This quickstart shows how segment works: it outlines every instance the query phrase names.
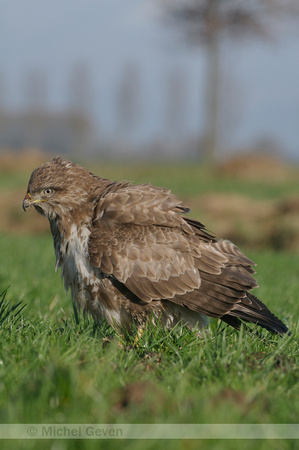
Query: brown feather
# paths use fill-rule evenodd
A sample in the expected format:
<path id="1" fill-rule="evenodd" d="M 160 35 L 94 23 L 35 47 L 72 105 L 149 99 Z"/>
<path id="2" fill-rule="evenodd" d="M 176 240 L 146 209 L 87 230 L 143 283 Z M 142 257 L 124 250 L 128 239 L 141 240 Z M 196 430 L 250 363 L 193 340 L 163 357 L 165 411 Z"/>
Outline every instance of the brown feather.
<path id="1" fill-rule="evenodd" d="M 112 326 L 131 328 L 133 320 L 141 323 L 150 319 L 152 312 L 157 318 L 161 313 L 164 326 L 173 326 L 179 319 L 189 326 L 203 326 L 206 322 L 204 316 L 218 317 L 238 329 L 242 320 L 256 323 L 272 331 L 282 333 L 287 331 L 286 326 L 270 312 L 268 308 L 249 292 L 258 285 L 252 276 L 254 263 L 229 241 L 215 239 L 200 222 L 182 215 L 191 210 L 167 189 L 146 185 L 133 185 L 126 181 L 116 182 L 98 177 L 82 167 L 58 157 L 36 169 L 32 174 L 23 204 L 24 210 L 31 205 L 49 219 L 54 242 L 57 266 L 61 266 L 66 288 L 71 288 L 73 298 L 85 312 L 90 312 L 96 321 L 105 317 Z"/>

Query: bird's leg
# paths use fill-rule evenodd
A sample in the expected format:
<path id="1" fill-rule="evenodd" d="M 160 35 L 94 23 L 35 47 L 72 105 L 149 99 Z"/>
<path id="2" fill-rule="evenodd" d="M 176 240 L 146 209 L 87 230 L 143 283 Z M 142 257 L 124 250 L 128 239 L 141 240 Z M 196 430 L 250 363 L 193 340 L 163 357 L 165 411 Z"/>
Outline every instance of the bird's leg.
<path id="1" fill-rule="evenodd" d="M 138 347 L 140 346 L 140 342 L 143 334 L 144 333 L 145 325 L 143 324 L 144 325 L 139 325 L 137 329 L 137 331 L 134 341 L 134 346 Z"/>

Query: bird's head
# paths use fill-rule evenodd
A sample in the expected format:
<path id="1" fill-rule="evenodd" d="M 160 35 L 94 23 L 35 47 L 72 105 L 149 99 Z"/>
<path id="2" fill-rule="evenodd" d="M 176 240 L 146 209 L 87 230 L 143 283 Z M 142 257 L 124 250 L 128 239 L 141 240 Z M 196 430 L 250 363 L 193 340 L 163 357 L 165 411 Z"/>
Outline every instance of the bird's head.
<path id="1" fill-rule="evenodd" d="M 77 210 L 81 208 L 88 198 L 95 182 L 96 177 L 86 169 L 74 163 L 65 160 L 60 157 L 55 158 L 39 167 L 32 172 L 29 182 L 26 195 L 22 204 L 24 211 L 33 205 L 37 211 L 50 219 L 69 213 L 73 213 Z"/>

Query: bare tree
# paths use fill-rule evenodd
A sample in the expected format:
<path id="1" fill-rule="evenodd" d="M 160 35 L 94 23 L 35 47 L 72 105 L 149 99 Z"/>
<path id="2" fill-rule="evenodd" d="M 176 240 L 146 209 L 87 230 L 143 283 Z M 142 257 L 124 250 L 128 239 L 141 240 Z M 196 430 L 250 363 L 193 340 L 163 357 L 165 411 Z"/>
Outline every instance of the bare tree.
<path id="1" fill-rule="evenodd" d="M 138 64 L 129 60 L 125 64 L 121 73 L 118 87 L 116 90 L 116 97 L 117 129 L 118 127 L 117 133 L 124 144 L 131 139 L 136 124 L 140 116 L 141 108 L 140 100 L 141 90 L 141 79 L 140 68 Z"/>
<path id="2" fill-rule="evenodd" d="M 24 90 L 25 104 L 25 108 L 31 112 L 38 113 L 44 112 L 47 107 L 48 95 L 48 79 L 47 74 L 44 70 L 40 69 L 31 69 L 25 77 L 24 82 Z"/>
<path id="3" fill-rule="evenodd" d="M 94 115 L 93 114 L 93 84 L 92 84 L 90 71 L 88 65 L 83 62 L 78 62 L 73 65 L 70 71 L 67 88 L 68 97 L 67 101 L 68 105 L 69 122 L 72 129 L 75 130 L 76 142 L 74 145 L 73 152 L 80 154 L 84 153 L 90 154 L 93 152 L 95 145 L 95 138 L 92 119 Z"/>
<path id="4" fill-rule="evenodd" d="M 34 68 L 29 71 L 24 78 L 23 90 L 25 103 L 24 130 L 25 128 L 24 141 L 24 146 L 33 146 L 37 148 L 43 148 L 44 142 L 44 126 L 45 116 L 48 106 L 48 77 L 46 71 L 42 69 Z"/>
<path id="5" fill-rule="evenodd" d="M 285 17 L 298 17 L 298 2 L 293 0 L 173 0 L 157 0 L 162 4 L 165 17 L 173 23 L 182 27 L 188 42 L 197 45 L 203 45 L 206 50 L 206 65 L 205 108 L 206 120 L 204 134 L 204 158 L 211 163 L 217 159 L 219 122 L 219 96 L 221 69 L 220 45 L 222 38 L 226 36 L 242 38 L 249 35 L 255 37 L 264 38 L 272 35 L 274 23 L 281 25 Z"/>
<path id="6" fill-rule="evenodd" d="M 165 94 L 166 98 L 165 117 L 165 129 L 168 137 L 172 142 L 177 142 L 182 137 L 183 131 L 183 121 L 185 117 L 187 98 L 187 84 L 186 73 L 181 67 L 177 66 L 172 68 L 167 75 Z"/>
<path id="7" fill-rule="evenodd" d="M 90 114 L 93 104 L 93 98 L 92 85 L 90 73 L 88 66 L 82 62 L 78 62 L 72 66 L 69 76 L 68 83 L 68 105 L 70 110 L 77 113 L 88 115 Z"/>
<path id="8" fill-rule="evenodd" d="M 5 110 L 6 106 L 6 101 L 7 97 L 6 95 L 7 91 L 6 86 L 6 80 L 2 72 L 0 72 L 0 112 L 2 112 Z"/>

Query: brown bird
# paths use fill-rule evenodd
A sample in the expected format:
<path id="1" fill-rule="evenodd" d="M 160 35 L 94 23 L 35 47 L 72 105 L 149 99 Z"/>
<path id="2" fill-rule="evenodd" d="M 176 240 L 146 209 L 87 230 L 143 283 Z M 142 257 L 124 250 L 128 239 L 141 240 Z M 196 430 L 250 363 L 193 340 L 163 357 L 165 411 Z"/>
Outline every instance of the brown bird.
<path id="1" fill-rule="evenodd" d="M 91 314 L 96 322 L 106 319 L 111 325 L 119 329 L 132 330 L 132 323 L 141 328 L 146 321 L 158 317 L 165 327 L 172 327 L 180 321 L 191 328 L 207 326 L 207 316 L 218 318 L 239 330 L 242 321 L 255 323 L 272 332 L 285 333 L 287 328 L 265 305 L 250 292 L 257 284 L 252 275 L 254 263 L 243 254 L 234 244 L 227 240 L 216 240 L 200 222 L 182 215 L 191 210 L 167 189 L 148 185 L 133 185 L 128 182 L 116 182 L 98 177 L 82 167 L 58 156 L 33 171 L 23 203 L 24 210 L 32 206 L 49 220 L 56 254 L 56 268 L 60 267 L 66 290 L 71 289 L 72 297 L 80 309 Z"/>

